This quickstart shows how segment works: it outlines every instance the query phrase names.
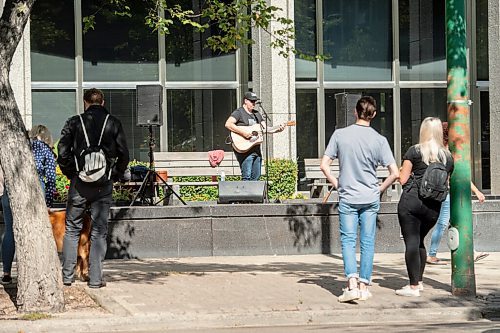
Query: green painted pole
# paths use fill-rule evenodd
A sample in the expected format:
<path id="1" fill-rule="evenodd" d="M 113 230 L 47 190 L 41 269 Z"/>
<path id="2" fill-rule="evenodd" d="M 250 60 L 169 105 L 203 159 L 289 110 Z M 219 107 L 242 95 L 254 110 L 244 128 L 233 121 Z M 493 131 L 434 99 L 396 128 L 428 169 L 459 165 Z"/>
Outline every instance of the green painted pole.
<path id="1" fill-rule="evenodd" d="M 466 37 L 465 0 L 446 0 L 447 71 L 448 75 L 447 97 L 448 103 L 449 144 L 455 163 L 455 168 L 450 181 L 451 205 L 451 220 L 452 230 L 458 231 L 458 247 L 451 251 L 452 273 L 452 295 L 475 296 L 476 292 L 474 264 L 471 189 L 471 171 L 470 164 L 471 160 L 470 137 L 470 112 L 468 100 L 468 87 Z"/>

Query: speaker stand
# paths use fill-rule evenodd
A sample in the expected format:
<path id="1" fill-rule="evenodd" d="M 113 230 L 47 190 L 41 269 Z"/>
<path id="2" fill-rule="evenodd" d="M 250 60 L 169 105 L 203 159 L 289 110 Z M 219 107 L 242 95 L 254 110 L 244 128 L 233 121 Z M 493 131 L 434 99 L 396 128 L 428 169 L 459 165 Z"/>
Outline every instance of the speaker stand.
<path id="1" fill-rule="evenodd" d="M 154 163 L 154 157 L 153 150 L 155 146 L 155 142 L 153 134 L 152 125 L 148 125 L 149 133 L 149 150 L 148 154 L 149 158 L 149 166 L 148 171 L 138 191 L 132 200 L 130 206 L 134 205 L 138 198 L 141 205 L 155 206 L 162 202 L 173 194 L 176 196 L 183 205 L 187 205 L 185 201 L 174 190 L 171 185 L 166 182 L 155 170 Z M 161 183 L 165 186 L 163 196 L 157 200 L 155 194 L 159 195 L 158 182 L 154 183 L 156 179 L 161 179 Z"/>

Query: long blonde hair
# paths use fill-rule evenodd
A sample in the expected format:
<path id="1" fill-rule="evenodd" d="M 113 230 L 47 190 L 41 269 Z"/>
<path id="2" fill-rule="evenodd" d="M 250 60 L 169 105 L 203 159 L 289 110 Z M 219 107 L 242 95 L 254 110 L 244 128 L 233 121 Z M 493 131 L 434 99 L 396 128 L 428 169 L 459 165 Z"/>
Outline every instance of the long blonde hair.
<path id="1" fill-rule="evenodd" d="M 38 139 L 44 142 L 50 147 L 52 148 L 54 143 L 53 140 L 51 133 L 47 127 L 43 125 L 37 125 L 33 126 L 29 133 L 29 137 L 32 139 Z"/>
<path id="2" fill-rule="evenodd" d="M 427 165 L 433 162 L 440 162 L 445 164 L 449 155 L 449 152 L 443 143 L 443 129 L 441 119 L 434 117 L 427 117 L 422 122 L 420 129 L 420 136 L 419 143 L 416 148 L 419 150 L 422 156 L 422 161 Z"/>

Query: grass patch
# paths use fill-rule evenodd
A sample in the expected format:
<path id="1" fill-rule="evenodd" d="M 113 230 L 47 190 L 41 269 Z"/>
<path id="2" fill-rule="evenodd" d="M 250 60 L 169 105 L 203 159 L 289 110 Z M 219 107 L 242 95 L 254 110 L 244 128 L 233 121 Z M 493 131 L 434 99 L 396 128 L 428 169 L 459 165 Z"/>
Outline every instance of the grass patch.
<path id="1" fill-rule="evenodd" d="M 45 313 L 41 313 L 35 312 L 34 313 L 30 313 L 22 315 L 19 319 L 22 320 L 33 321 L 51 318 L 51 315 Z"/>

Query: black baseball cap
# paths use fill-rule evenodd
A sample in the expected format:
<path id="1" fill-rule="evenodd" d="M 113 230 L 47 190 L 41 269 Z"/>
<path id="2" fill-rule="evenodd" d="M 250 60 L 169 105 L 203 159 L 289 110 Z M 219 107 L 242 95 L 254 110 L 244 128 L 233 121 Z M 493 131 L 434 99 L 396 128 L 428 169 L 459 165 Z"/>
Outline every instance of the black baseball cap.
<path id="1" fill-rule="evenodd" d="M 253 92 L 249 91 L 244 94 L 244 98 L 251 101 L 257 101 L 259 100 L 258 96 Z"/>

